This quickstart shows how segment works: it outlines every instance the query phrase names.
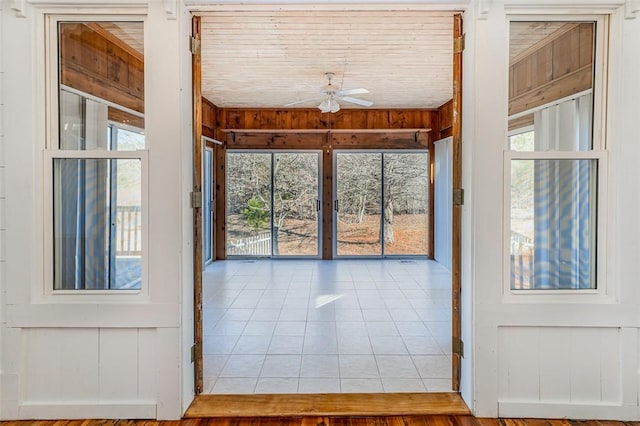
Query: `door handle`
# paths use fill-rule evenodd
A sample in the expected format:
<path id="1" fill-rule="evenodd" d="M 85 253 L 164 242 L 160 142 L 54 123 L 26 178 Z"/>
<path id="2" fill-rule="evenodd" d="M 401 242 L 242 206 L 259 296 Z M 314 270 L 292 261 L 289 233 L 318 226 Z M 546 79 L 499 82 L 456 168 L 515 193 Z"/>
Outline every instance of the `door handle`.
<path id="1" fill-rule="evenodd" d="M 319 199 L 317 199 L 316 202 L 316 207 L 317 211 L 320 211 L 321 207 L 321 204 Z"/>
<path id="2" fill-rule="evenodd" d="M 336 199 L 334 202 L 334 209 L 337 213 L 339 210 L 339 201 Z"/>

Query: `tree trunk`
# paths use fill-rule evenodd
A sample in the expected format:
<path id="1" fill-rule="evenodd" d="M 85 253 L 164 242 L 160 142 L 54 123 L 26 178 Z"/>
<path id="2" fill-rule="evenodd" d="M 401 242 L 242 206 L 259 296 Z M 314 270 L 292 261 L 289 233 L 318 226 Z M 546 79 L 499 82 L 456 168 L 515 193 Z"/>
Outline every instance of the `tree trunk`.
<path id="1" fill-rule="evenodd" d="M 385 203 L 384 212 L 384 243 L 393 243 L 395 240 L 393 226 L 393 203 L 392 199 L 388 199 Z"/>
<path id="2" fill-rule="evenodd" d="M 362 195 L 361 200 L 361 205 L 358 214 L 357 219 L 357 223 L 362 223 L 364 219 L 364 215 L 366 210 L 366 195 Z"/>
<path id="3" fill-rule="evenodd" d="M 279 227 L 275 226 L 277 227 L 273 227 L 272 242 L 272 255 L 275 256 L 279 255 Z"/>

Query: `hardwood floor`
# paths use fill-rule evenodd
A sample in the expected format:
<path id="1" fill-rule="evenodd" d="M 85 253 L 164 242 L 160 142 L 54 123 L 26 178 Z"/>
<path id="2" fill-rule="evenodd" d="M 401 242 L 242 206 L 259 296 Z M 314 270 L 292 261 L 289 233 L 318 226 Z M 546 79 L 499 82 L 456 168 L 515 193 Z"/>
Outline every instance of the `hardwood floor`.
<path id="1" fill-rule="evenodd" d="M 478 418 L 468 415 L 459 416 L 435 415 L 430 416 L 342 417 L 294 417 L 268 418 L 260 417 L 246 418 L 184 419 L 180 421 L 126 420 L 68 420 L 46 421 L 8 421 L 0 422 L 0 426 L 640 426 L 640 422 L 596 421 L 577 421 L 562 419 L 555 420 L 541 419 L 492 419 Z"/>

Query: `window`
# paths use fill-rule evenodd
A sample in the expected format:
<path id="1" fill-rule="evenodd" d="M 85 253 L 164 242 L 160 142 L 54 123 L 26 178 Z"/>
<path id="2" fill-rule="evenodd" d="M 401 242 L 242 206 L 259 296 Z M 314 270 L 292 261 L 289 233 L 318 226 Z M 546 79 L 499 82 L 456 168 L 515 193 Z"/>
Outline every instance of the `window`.
<path id="1" fill-rule="evenodd" d="M 510 27 L 509 102 L 509 123 L 510 133 L 506 158 L 508 167 L 506 196 L 509 222 L 508 258 L 509 282 L 511 290 L 574 290 L 597 289 L 597 255 L 600 185 L 605 164 L 604 142 L 598 130 L 601 123 L 599 103 L 601 49 L 597 50 L 605 30 L 604 19 L 590 22 L 546 21 L 511 21 Z"/>
<path id="2" fill-rule="evenodd" d="M 94 22 L 64 21 L 50 17 L 51 56 L 55 61 L 51 78 L 51 97 L 56 101 L 51 107 L 51 121 L 56 124 L 50 135 L 45 156 L 46 179 L 49 184 L 50 237 L 51 280 L 47 280 L 54 290 L 141 290 L 143 280 L 145 185 L 146 158 L 144 128 L 144 85 L 143 22 Z"/>

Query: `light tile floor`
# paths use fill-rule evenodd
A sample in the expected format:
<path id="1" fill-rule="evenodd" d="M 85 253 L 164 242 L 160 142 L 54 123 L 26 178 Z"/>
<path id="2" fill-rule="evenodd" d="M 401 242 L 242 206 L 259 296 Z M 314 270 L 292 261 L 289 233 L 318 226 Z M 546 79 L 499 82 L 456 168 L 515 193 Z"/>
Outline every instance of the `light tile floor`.
<path id="1" fill-rule="evenodd" d="M 402 392 L 451 391 L 451 274 L 436 261 L 385 259 L 381 260 L 233 260 L 212 262 L 203 275 L 203 338 L 205 393 L 279 393 Z"/>

